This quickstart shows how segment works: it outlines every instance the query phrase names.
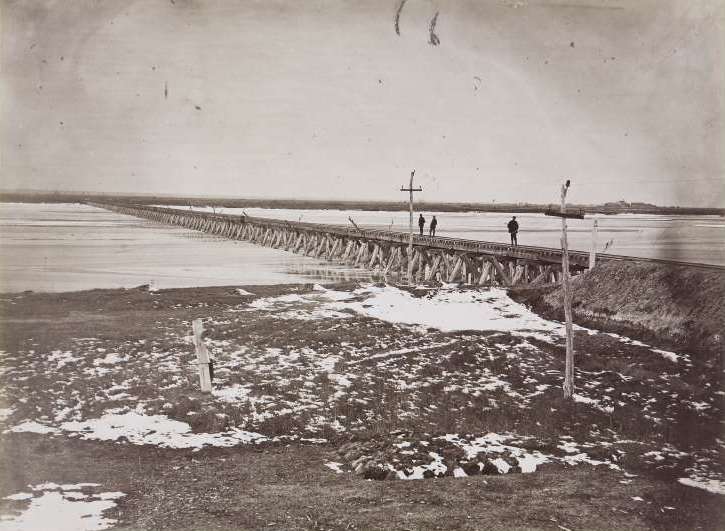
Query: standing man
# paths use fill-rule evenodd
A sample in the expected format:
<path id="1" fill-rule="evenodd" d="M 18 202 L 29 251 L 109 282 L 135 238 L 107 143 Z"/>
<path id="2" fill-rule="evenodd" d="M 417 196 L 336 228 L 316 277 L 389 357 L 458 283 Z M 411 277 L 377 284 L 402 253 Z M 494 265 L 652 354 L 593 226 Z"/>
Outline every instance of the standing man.
<path id="1" fill-rule="evenodd" d="M 519 225 L 517 221 L 514 215 L 507 225 L 508 231 L 510 233 L 511 241 L 511 245 L 516 246 L 518 245 L 517 238 L 517 233 L 519 229 Z"/>
<path id="2" fill-rule="evenodd" d="M 423 236 L 424 229 L 425 223 L 425 218 L 420 214 L 418 222 L 420 231 L 420 235 Z"/>
<path id="3" fill-rule="evenodd" d="M 434 238 L 437 225 L 437 220 L 435 216 L 434 215 L 431 221 L 429 231 L 429 235 Z"/>

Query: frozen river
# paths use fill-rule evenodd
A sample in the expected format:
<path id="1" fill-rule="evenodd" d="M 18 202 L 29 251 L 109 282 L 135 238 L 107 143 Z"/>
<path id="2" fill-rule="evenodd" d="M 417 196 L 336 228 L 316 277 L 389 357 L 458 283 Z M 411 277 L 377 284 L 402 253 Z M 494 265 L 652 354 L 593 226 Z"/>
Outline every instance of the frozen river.
<path id="1" fill-rule="evenodd" d="M 160 288 L 178 287 L 325 282 L 354 278 L 369 278 L 366 272 L 338 266 L 286 252 L 237 241 L 232 241 L 177 227 L 165 226 L 83 205 L 73 204 L 32 204 L 0 203 L 0 292 L 36 291 L 51 292 L 104 288 L 132 287 L 147 284 Z"/>
<path id="2" fill-rule="evenodd" d="M 163 226 L 83 205 L 71 204 L 28 204 L 0 203 L 0 291 L 68 291 L 97 288 L 132 287 L 147 283 L 160 288 L 197 286 L 326 282 L 355 278 L 369 278 L 365 272 L 249 243 L 227 240 L 177 227 Z M 611 253 L 725 265 L 725 219 L 714 216 L 680 217 L 619 215 L 599 217 L 598 246 L 600 250 L 606 245 Z M 404 212 L 245 209 L 248 215 L 310 222 L 347 224 L 350 216 L 361 226 L 407 230 L 408 215 Z M 501 242 L 507 242 L 506 224 L 511 215 L 480 213 L 439 213 L 438 235 Z M 540 215 L 516 214 L 521 226 L 520 244 L 559 247 L 560 220 Z M 572 249 L 588 250 L 591 243 L 591 219 L 570 221 Z M 240 209 L 224 209 L 222 213 L 241 214 Z M 423 212 L 429 221 L 433 213 Z"/>

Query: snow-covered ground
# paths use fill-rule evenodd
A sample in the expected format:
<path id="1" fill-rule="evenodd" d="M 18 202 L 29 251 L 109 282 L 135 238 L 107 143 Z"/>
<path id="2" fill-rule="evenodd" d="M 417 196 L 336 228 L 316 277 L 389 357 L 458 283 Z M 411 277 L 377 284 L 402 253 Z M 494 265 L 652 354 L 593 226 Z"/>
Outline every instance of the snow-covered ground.
<path id="1" fill-rule="evenodd" d="M 238 301 L 221 309 L 208 308 L 206 341 L 215 360 L 215 390 L 207 399 L 194 398 L 197 380 L 189 322 L 172 316 L 153 324 L 154 338 L 106 340 L 88 336 L 47 351 L 36 351 L 32 341 L 24 351 L 0 353 L 2 379 L 9 397 L 0 417 L 5 433 L 27 432 L 171 448 L 223 447 L 284 441 L 323 442 L 342 434 L 365 431 L 391 413 L 399 430 L 398 442 L 373 459 L 362 446 L 357 454 L 335 465 L 335 470 L 346 471 L 373 464 L 408 479 L 443 474 L 533 472 L 543 463 L 603 465 L 619 471 L 621 457 L 635 453 L 654 467 L 671 466 L 682 471 L 681 483 L 725 494 L 715 451 L 681 450 L 666 442 L 626 441 L 615 432 L 593 424 L 585 440 L 573 440 L 564 435 L 537 450 L 530 435 L 503 427 L 514 426 L 519 413 L 526 417 L 557 413 L 544 405 L 560 392 L 562 377 L 557 351 L 562 345 L 562 324 L 541 318 L 508 297 L 504 290 L 417 289 L 415 293 L 389 286 L 366 285 L 349 292 L 322 288 L 258 298 L 253 287 L 235 291 Z M 696 416 L 717 416 L 717 390 L 696 396 L 684 391 L 681 377 L 694 367 L 688 355 L 664 351 L 628 338 L 577 327 L 578 333 L 607 342 L 612 354 L 629 352 L 618 370 L 585 368 L 598 357 L 583 350 L 575 401 L 601 423 L 612 423 L 620 410 L 635 412 L 654 426 L 674 422 L 681 407 Z M 632 367 L 643 368 L 653 359 L 666 364 L 666 371 L 643 379 Z M 490 432 L 490 421 L 473 421 L 491 414 L 500 429 Z M 416 432 L 417 427 L 431 426 L 432 435 Z M 163 292 L 148 292 L 149 298 L 163 298 Z M 266 323 L 265 334 L 252 327 Z M 508 411 L 512 418 L 501 419 L 500 411 Z"/>

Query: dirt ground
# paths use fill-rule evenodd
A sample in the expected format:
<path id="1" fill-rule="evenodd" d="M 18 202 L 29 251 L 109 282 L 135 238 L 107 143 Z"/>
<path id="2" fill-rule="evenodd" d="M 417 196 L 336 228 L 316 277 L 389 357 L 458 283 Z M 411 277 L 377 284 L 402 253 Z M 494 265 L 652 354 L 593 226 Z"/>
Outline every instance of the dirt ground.
<path id="1" fill-rule="evenodd" d="M 85 440 L 84 430 L 49 434 L 0 432 L 0 498 L 45 482 L 94 482 L 127 495 L 104 515 L 118 520 L 118 529 L 716 529 L 725 521 L 721 496 L 678 483 L 677 479 L 707 466 L 716 471 L 722 466 L 720 374 L 704 360 L 693 358 L 672 362 L 645 345 L 608 335 L 578 332 L 578 377 L 585 402 L 566 404 L 561 398 L 562 345 L 547 339 L 492 332 L 416 330 L 344 311 L 334 315 L 315 299 L 294 298 L 315 291 L 309 286 L 243 287 L 244 296 L 234 287 L 174 290 L 96 290 L 78 293 L 5 295 L 0 302 L 2 408 L 12 410 L 1 429 L 32 418 L 50 427 L 97 417 L 110 410 L 129 411 L 142 402 L 146 412 L 186 422 L 199 434 L 238 428 L 265 435 L 264 442 L 224 448 L 164 448 L 121 441 Z M 486 469 L 484 457 L 469 458 L 441 437 L 455 432 L 462 441 L 491 432 L 519 435 L 511 443 L 551 457 L 532 473 L 499 473 Z M 223 395 L 206 396 L 199 393 L 188 334 L 194 318 L 203 318 L 212 355 L 217 359 L 216 389 L 242 389 L 253 401 L 227 401 Z M 444 456 L 447 472 L 431 479 L 404 481 L 387 472 L 384 481 L 369 480 L 382 465 L 405 471 L 421 465 L 430 448 Z M 567 461 L 567 445 L 578 448 L 598 464 Z M 0 500 L 0 513 L 13 514 L 21 509 L 22 501 Z M 465 477 L 450 477 L 457 466 L 469 472 Z M 292 295 L 281 307 L 275 299 Z M 339 474 L 326 464 L 340 463 Z M 355 286 L 337 286 L 348 293 Z"/>
<path id="2" fill-rule="evenodd" d="M 548 471 L 527 475 L 479 476 L 462 479 L 446 478 L 416 481 L 367 481 L 353 474 L 336 474 L 321 465 L 334 454 L 334 449 L 325 446 L 213 449 L 196 452 L 74 440 L 31 434 L 19 434 L 3 440 L 1 494 L 22 490 L 27 485 L 44 481 L 97 482 L 128 494 L 108 516 L 120 519 L 119 529 L 411 529 L 642 529 L 716 529 L 720 498 L 683 486 L 671 486 L 652 479 L 636 479 L 627 486 L 620 483 L 620 475 L 602 468 L 576 468 Z M 631 499 L 635 493 L 645 501 Z M 676 512 L 663 507 L 677 507 Z"/>

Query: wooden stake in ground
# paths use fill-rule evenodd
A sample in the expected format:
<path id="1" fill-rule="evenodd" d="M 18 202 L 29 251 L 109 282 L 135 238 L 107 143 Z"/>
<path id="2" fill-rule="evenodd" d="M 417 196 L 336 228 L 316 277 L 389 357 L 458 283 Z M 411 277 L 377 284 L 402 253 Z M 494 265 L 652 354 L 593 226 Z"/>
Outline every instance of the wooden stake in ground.
<path id="1" fill-rule="evenodd" d="M 572 399 L 574 390 L 574 372 L 573 359 L 574 355 L 573 344 L 573 330 L 571 304 L 572 300 L 569 273 L 568 247 L 567 232 L 566 201 L 567 192 L 571 182 L 568 179 L 562 187 L 561 192 L 562 236 L 561 240 L 562 246 L 562 284 L 564 296 L 564 308 L 566 324 L 566 350 L 565 373 L 564 383 L 563 387 L 565 399 Z"/>
<path id="2" fill-rule="evenodd" d="M 401 191 L 409 191 L 409 235 L 408 258 L 408 279 L 411 285 L 413 283 L 413 260 L 412 262 L 413 254 L 413 192 L 422 191 L 421 187 L 417 188 L 413 188 L 413 181 L 415 170 L 412 170 L 410 177 L 410 183 L 408 188 L 401 187 Z"/>
<path id="3" fill-rule="evenodd" d="M 200 380 L 200 387 L 202 392 L 211 393 L 212 389 L 210 367 L 210 360 L 208 351 L 202 338 L 203 329 L 202 320 L 200 319 L 195 319 L 192 324 L 193 336 L 193 340 L 197 356 L 197 360 Z"/>

